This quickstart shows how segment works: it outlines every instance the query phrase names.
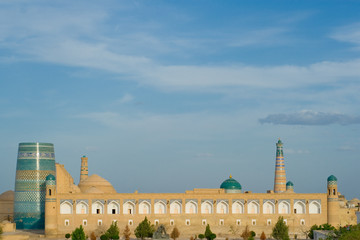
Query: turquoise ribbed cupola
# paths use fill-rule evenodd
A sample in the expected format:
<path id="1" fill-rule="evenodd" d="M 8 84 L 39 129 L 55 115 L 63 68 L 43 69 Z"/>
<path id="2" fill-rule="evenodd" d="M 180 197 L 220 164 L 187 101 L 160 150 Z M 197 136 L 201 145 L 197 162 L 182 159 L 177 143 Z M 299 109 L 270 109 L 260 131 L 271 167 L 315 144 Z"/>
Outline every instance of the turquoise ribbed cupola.
<path id="1" fill-rule="evenodd" d="M 231 174 L 228 180 L 227 178 L 221 185 L 220 188 L 225 190 L 226 193 L 241 193 L 242 187 L 238 181 L 232 178 Z"/>

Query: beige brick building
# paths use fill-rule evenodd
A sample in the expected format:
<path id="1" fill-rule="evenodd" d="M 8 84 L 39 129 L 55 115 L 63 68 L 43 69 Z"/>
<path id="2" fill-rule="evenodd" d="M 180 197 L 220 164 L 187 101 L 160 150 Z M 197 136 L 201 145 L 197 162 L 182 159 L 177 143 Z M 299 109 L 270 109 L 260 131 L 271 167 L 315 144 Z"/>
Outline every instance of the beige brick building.
<path id="1" fill-rule="evenodd" d="M 356 224 L 355 210 L 341 208 L 337 188 L 337 179 L 333 176 L 328 177 L 328 188 L 326 193 L 319 193 L 303 194 L 294 192 L 292 183 L 288 182 L 286 191 L 279 193 L 272 191 L 265 193 L 242 192 L 240 184 L 230 176 L 218 189 L 195 189 L 181 193 L 117 193 L 110 183 L 103 178 L 95 174 L 88 177 L 83 172 L 89 170 L 82 163 L 82 179 L 78 185 L 73 184 L 73 179 L 62 165 L 56 163 L 56 182 L 54 176 L 47 177 L 47 187 L 45 211 L 45 232 L 47 236 L 63 235 L 82 225 L 88 234 L 100 228 L 106 229 L 116 220 L 121 230 L 128 224 L 132 232 L 145 216 L 155 225 L 164 224 L 169 232 L 176 225 L 183 237 L 203 233 L 205 229 L 206 224 L 210 224 L 212 230 L 220 237 L 234 237 L 239 236 L 247 224 L 259 236 L 263 230 L 268 236 L 279 216 L 283 216 L 289 228 L 291 236 L 295 234 L 301 236 L 314 224 L 330 223 L 336 226 L 350 224 Z M 87 158 L 83 157 L 82 162 L 87 162 Z"/>

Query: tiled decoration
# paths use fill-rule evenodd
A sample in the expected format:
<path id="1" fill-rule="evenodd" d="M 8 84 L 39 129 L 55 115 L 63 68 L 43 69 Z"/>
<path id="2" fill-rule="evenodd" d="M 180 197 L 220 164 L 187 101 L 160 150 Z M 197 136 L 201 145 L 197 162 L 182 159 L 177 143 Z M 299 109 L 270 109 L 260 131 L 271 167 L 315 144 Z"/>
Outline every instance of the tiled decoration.
<path id="1" fill-rule="evenodd" d="M 14 212 L 14 220 L 16 223 L 17 229 L 44 229 L 44 225 L 46 185 L 45 183 L 46 177 L 50 174 L 55 175 L 55 157 L 53 144 L 47 143 L 20 143 L 19 146 L 16 172 L 15 187 Z"/>

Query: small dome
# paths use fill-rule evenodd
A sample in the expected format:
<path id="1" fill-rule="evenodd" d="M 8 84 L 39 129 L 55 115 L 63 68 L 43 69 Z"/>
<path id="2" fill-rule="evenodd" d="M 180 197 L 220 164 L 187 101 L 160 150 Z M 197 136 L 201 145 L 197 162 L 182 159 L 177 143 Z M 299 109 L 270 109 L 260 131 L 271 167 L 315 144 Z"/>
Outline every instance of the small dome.
<path id="1" fill-rule="evenodd" d="M 290 181 L 289 180 L 286 184 L 287 187 L 293 186 L 292 187 L 295 185 Z"/>
<path id="2" fill-rule="evenodd" d="M 332 175 L 328 177 L 327 179 L 328 183 L 330 181 L 337 181 L 337 178 L 333 175 Z"/>
<path id="3" fill-rule="evenodd" d="M 113 187 L 110 182 L 109 182 L 105 179 L 99 176 L 100 175 L 93 174 L 84 180 L 80 182 L 78 186 L 82 192 L 87 192 L 88 189 L 94 187 L 98 190 L 102 191 L 104 193 L 116 193 L 116 191 Z"/>
<path id="4" fill-rule="evenodd" d="M 55 180 L 56 179 L 54 175 L 50 174 L 46 177 L 46 181 L 53 180 Z"/>
<path id="5" fill-rule="evenodd" d="M 7 191 L 1 194 L 0 196 L 0 200 L 3 201 L 14 201 L 14 191 L 10 190 L 8 191 Z"/>
<path id="6" fill-rule="evenodd" d="M 239 182 L 232 178 L 231 174 L 229 178 L 230 179 L 225 180 L 221 185 L 220 188 L 227 190 L 241 190 L 242 188 Z"/>

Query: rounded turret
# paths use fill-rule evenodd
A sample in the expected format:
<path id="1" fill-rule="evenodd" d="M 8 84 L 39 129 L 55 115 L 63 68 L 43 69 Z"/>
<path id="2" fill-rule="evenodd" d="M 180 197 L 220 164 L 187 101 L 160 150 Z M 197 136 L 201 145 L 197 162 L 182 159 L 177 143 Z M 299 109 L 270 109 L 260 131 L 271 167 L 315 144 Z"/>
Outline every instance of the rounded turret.
<path id="1" fill-rule="evenodd" d="M 339 212 L 340 208 L 338 194 L 337 178 L 333 175 L 332 175 L 327 178 L 327 199 L 328 209 L 327 207 L 328 212 L 327 217 L 328 215 L 328 223 L 336 227 L 340 226 L 339 225 Z"/>
<path id="2" fill-rule="evenodd" d="M 56 203 L 56 178 L 54 175 L 50 174 L 46 177 L 46 188 L 45 209 L 45 234 L 47 237 L 51 237 L 56 236 L 57 232 L 57 225 L 56 216 L 57 212 Z"/>
<path id="3" fill-rule="evenodd" d="M 289 180 L 286 184 L 286 191 L 289 192 L 293 192 L 294 190 L 294 184 L 290 181 Z"/>

